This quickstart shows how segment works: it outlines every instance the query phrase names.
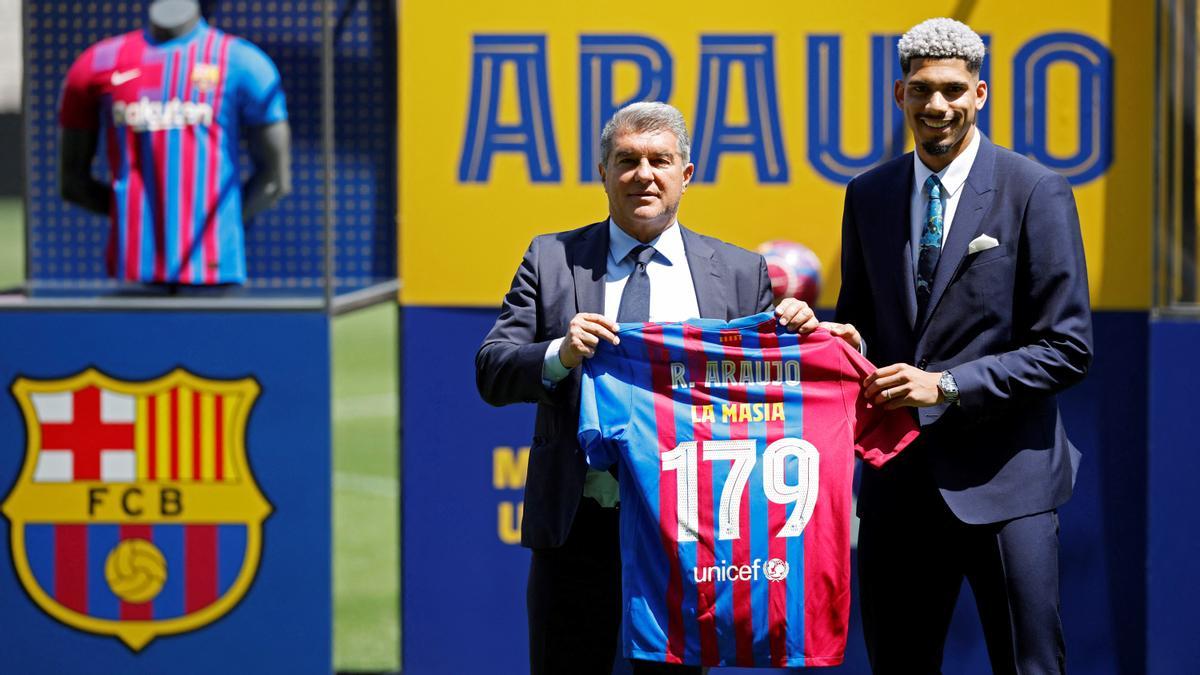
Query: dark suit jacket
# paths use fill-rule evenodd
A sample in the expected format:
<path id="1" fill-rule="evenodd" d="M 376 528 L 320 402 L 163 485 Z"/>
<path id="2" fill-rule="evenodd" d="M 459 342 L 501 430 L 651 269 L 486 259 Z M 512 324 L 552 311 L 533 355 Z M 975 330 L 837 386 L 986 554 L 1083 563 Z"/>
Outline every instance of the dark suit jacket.
<path id="1" fill-rule="evenodd" d="M 526 252 L 501 307 L 500 314 L 476 355 L 477 386 L 484 401 L 496 406 L 519 402 L 538 403 L 525 489 L 522 545 L 533 548 L 557 547 L 565 540 L 581 497 L 587 465 L 577 439 L 579 400 L 579 367 L 549 392 L 542 384 L 542 366 L 549 342 L 565 334 L 572 316 L 580 312 L 604 313 L 605 277 L 609 244 L 607 220 L 575 230 L 536 237 Z M 729 320 L 763 311 L 771 307 L 772 293 L 765 263 L 762 256 L 680 227 L 701 317 Z"/>
<path id="2" fill-rule="evenodd" d="M 1078 454 L 1065 435 L 1055 395 L 1084 377 L 1093 357 L 1089 293 L 1078 217 L 1071 188 L 1063 177 L 982 137 L 937 267 L 926 319 L 917 325 L 913 255 L 910 240 L 910 203 L 913 180 L 913 158 L 911 152 L 855 178 L 847 187 L 843 220 L 843 279 L 837 307 L 838 321 L 854 323 L 865 339 L 870 359 L 879 367 L 902 361 L 930 371 L 951 370 L 960 390 L 960 405 L 917 409 L 923 438 L 906 462 L 892 462 L 882 471 L 864 471 L 860 493 L 859 513 L 896 509 L 932 478 L 949 508 L 965 523 L 989 523 L 1049 510 L 1063 504 L 1072 492 Z M 984 233 L 999 241 L 998 247 L 968 255 L 968 243 Z"/>

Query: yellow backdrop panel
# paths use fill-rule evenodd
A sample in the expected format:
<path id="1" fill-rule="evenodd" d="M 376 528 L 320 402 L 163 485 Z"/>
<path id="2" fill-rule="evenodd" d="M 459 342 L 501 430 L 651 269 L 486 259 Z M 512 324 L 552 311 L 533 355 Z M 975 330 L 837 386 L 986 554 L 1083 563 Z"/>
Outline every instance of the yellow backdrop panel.
<path id="1" fill-rule="evenodd" d="M 669 10 L 617 9 L 594 3 L 494 2 L 466 0 L 454 4 L 401 2 L 399 209 L 402 303 L 447 306 L 497 306 L 524 249 L 533 235 L 577 227 L 606 217 L 606 199 L 595 177 L 593 142 L 600 113 L 633 96 L 665 97 L 685 113 L 694 137 L 698 179 L 685 197 L 679 219 L 693 229 L 751 248 L 768 239 L 791 239 L 811 246 L 826 267 L 820 305 L 831 306 L 836 299 L 844 182 L 888 153 L 895 108 L 875 93 L 891 91 L 895 37 L 926 16 L 958 16 L 988 39 L 988 133 L 997 143 L 1032 154 L 1072 177 L 1079 206 L 1096 308 L 1145 309 L 1149 302 L 1152 195 L 1154 3 L 1007 1 L 933 3 L 918 10 L 892 2 L 809 3 L 779 2 L 734 3 L 700 0 Z"/>

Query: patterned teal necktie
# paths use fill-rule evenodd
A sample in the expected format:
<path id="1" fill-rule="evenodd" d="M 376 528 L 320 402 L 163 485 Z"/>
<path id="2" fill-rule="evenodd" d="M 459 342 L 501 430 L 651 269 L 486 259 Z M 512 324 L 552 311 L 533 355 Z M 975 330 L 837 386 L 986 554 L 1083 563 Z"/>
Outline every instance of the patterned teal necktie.
<path id="1" fill-rule="evenodd" d="M 930 175 L 923 186 L 929 197 L 925 221 L 920 238 L 916 285 L 918 320 L 923 319 L 931 295 L 932 285 L 942 246 L 943 220 L 942 186 L 936 175 Z"/>

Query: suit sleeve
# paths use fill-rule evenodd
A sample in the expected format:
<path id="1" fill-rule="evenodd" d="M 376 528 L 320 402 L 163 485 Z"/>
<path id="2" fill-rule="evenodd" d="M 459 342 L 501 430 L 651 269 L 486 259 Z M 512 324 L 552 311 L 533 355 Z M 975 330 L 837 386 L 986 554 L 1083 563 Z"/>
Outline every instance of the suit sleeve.
<path id="1" fill-rule="evenodd" d="M 981 358 L 950 368 L 960 391 L 960 406 L 968 416 L 984 416 L 997 413 L 1030 396 L 1052 395 L 1081 380 L 1086 374 L 1092 359 L 1092 330 L 1089 292 L 1081 233 L 1074 198 L 1067 180 L 1056 174 L 1048 174 L 1036 184 L 1026 205 L 1018 250 L 1013 323 L 1015 349 Z"/>
<path id="2" fill-rule="evenodd" d="M 483 400 L 495 407 L 520 402 L 543 402 L 553 404 L 555 399 L 542 383 L 542 369 L 547 348 L 551 340 L 539 340 L 538 330 L 539 294 L 538 261 L 538 243 L 536 238 L 527 250 L 513 279 L 511 287 L 503 301 L 499 317 L 485 338 L 475 358 L 477 388 Z"/>
<path id="3" fill-rule="evenodd" d="M 852 180 L 847 186 L 844 204 L 842 225 L 841 284 L 835 312 L 835 320 L 840 323 L 849 323 L 855 326 L 865 342 L 871 342 L 874 338 L 874 314 L 870 289 L 860 236 L 854 213 L 854 201 L 852 196 L 856 182 Z"/>
<path id="4" fill-rule="evenodd" d="M 759 254 L 758 286 L 759 284 L 758 293 L 757 308 L 754 313 L 758 313 L 771 311 L 774 303 L 774 294 L 767 266 L 764 257 Z"/>

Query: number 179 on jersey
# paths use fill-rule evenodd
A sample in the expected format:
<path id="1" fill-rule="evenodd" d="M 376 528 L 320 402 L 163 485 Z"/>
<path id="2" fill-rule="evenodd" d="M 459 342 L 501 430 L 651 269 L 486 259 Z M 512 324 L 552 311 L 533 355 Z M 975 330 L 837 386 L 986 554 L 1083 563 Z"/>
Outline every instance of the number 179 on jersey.
<path id="1" fill-rule="evenodd" d="M 735 540 L 740 538 L 740 511 L 747 484 L 759 461 L 758 439 L 688 441 L 661 455 L 662 473 L 674 472 L 677 490 L 677 541 L 698 541 L 699 525 L 698 482 L 699 462 L 732 462 L 721 491 L 716 535 L 719 540 Z M 811 517 L 818 494 L 819 470 L 819 454 L 814 445 L 802 439 L 786 437 L 769 443 L 761 455 L 762 487 L 764 495 L 770 502 L 784 506 L 795 505 L 776 537 L 799 537 Z M 789 482 L 789 465 L 797 467 L 795 482 Z"/>

